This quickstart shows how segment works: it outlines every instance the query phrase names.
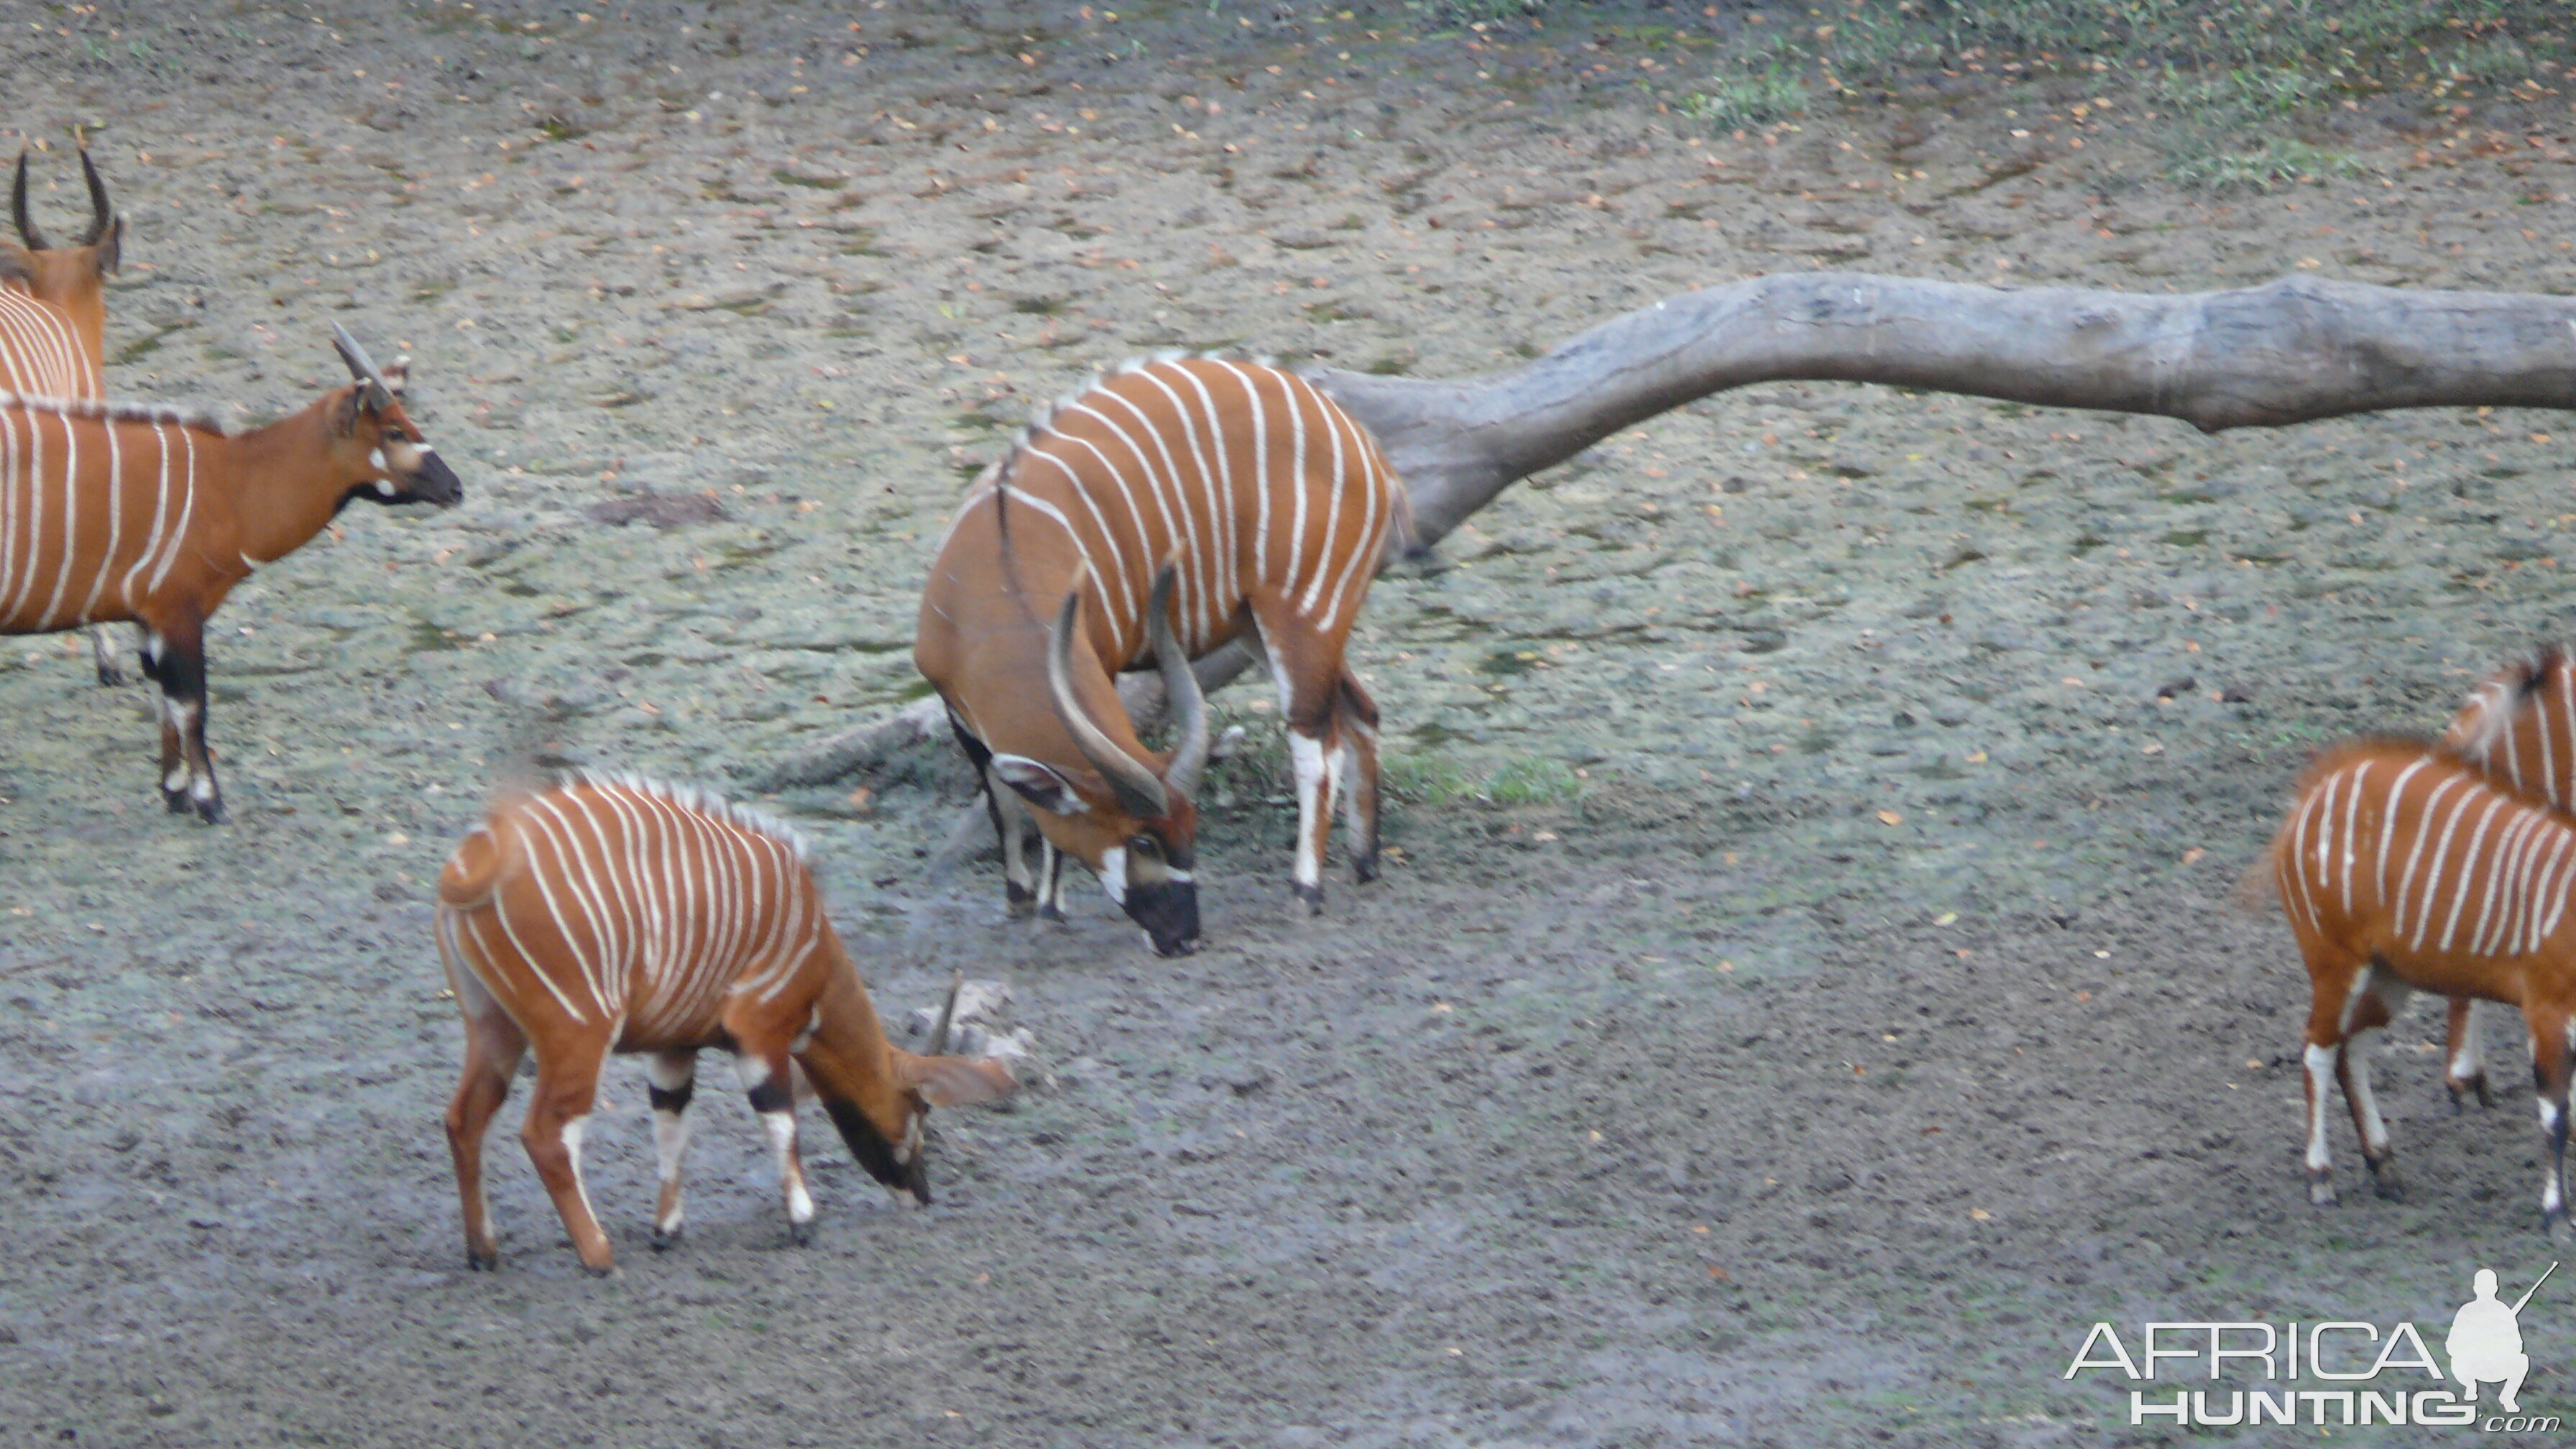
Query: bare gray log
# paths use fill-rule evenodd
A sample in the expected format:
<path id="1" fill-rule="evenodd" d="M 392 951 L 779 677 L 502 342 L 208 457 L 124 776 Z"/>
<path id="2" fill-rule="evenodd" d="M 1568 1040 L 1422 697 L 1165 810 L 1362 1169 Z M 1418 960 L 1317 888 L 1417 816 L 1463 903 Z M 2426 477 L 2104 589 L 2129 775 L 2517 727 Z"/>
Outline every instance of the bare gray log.
<path id="1" fill-rule="evenodd" d="M 2211 433 L 2391 409 L 2447 405 L 2576 408 L 2576 299 L 2540 295 L 2401 290 L 2297 276 L 2241 290 L 2164 296 L 2069 288 L 2001 288 L 1831 272 L 1775 275 L 1673 297 L 1580 334 L 1519 371 L 1449 384 L 1319 369 L 1306 375 L 1371 430 L 1406 483 L 1415 508 L 1414 549 L 1431 545 L 1517 480 L 1567 458 L 1618 430 L 1713 393 L 1751 384 L 1788 380 L 1873 382 L 2059 407 L 2171 416 Z"/>
<path id="2" fill-rule="evenodd" d="M 2401 408 L 2448 406 L 2576 407 L 2576 298 L 2520 294 L 2401 290 L 2298 276 L 2230 292 L 2160 295 L 2071 288 L 2005 288 L 1832 272 L 1775 275 L 1676 296 L 1590 329 L 1514 372 L 1447 383 L 1311 368 L 1304 374 L 1371 430 L 1408 487 L 1414 523 L 1389 549 L 1423 553 L 1512 484 L 1642 420 L 1726 389 L 1777 381 L 1865 381 L 2056 407 L 2170 416 L 2211 433 Z M 882 759 L 886 750 L 946 737 L 939 701 L 933 698 L 786 758 L 761 778 L 759 789 L 825 782 Z M 1212 692 L 1252 665 L 1255 653 L 1232 646 L 1198 662 L 1198 678 Z M 1143 674 L 1121 684 L 1138 720 L 1160 715 L 1160 686 Z"/>

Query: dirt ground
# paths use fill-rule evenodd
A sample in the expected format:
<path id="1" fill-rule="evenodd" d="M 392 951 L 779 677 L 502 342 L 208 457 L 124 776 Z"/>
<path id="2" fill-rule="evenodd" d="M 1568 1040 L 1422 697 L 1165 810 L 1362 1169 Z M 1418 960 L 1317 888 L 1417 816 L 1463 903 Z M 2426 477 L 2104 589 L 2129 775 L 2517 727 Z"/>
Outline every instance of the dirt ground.
<path id="1" fill-rule="evenodd" d="M 2539 1144 L 2516 1067 L 2495 1111 L 2452 1120 L 2426 1005 L 2399 1024 L 2381 1071 L 2411 1198 L 2373 1200 L 2338 1121 L 2343 1207 L 2311 1210 L 2297 1180 L 2301 974 L 2285 930 L 2228 902 L 2309 749 L 2354 731 L 2435 729 L 2473 676 L 2566 627 L 2564 416 L 2444 410 L 2206 439 L 2179 425 L 1838 386 L 1758 386 L 1654 420 L 1511 492 L 1422 568 L 1379 583 L 1354 652 L 1388 719 L 1397 865 L 1314 920 L 1291 919 L 1276 714 L 1246 688 L 1219 697 L 1253 745 L 1217 776 L 1201 858 L 1209 948 L 1163 962 L 1085 880 L 1069 927 L 1007 922 L 993 866 L 933 859 L 964 795 L 930 758 L 767 800 L 813 838 L 829 895 L 889 1016 L 929 1003 L 954 967 L 1009 984 L 1044 1070 L 1013 1108 L 942 1116 L 931 1210 L 896 1209 L 834 1143 L 809 1137 L 823 1233 L 792 1249 L 749 1114 L 709 1092 L 683 1246 L 648 1250 L 651 1148 L 640 1070 L 614 1065 L 586 1161 L 623 1270 L 584 1277 L 510 1133 L 491 1144 L 504 1269 L 467 1273 L 439 1128 L 460 1041 L 429 938 L 429 882 L 508 751 L 541 737 L 581 759 L 741 789 L 782 757 L 918 696 L 908 630 L 947 503 L 1032 405 L 1140 351 L 1213 346 L 1440 378 L 1509 368 L 1591 323 L 1691 287 L 1816 265 L 1952 279 L 2198 291 L 2303 271 L 2406 286 L 2568 291 L 2569 111 L 2338 109 L 2317 133 L 2361 164 L 2329 184 L 2212 198 L 2165 186 L 2137 99 L 2082 78 L 1968 75 L 1740 137 L 1669 110 L 1691 77 L 1666 9 L 1477 38 L 1417 8 L 929 6 L 352 2 L 306 8 L 0 5 L 11 123 L 36 136 L 39 222 L 78 225 L 70 128 L 86 124 L 130 230 L 108 325 L 113 391 L 272 416 L 336 381 L 328 323 L 414 359 L 415 412 L 470 490 L 453 512 L 365 509 L 238 591 L 213 630 L 214 740 L 236 818 L 211 830 L 160 813 L 145 692 L 100 690 L 70 637 L 0 649 L 0 1203 L 0 1438 L 91 1445 L 1301 1445 L 2076 1444 L 2126 1436 L 2126 1382 L 2060 1374 L 2097 1319 L 2412 1320 L 2436 1337 L 2479 1265 L 2524 1284 L 2553 1256 L 2534 1211 Z M 2546 1290 L 2524 1317 L 2534 1406 L 2576 1411 L 2576 1315 Z"/>

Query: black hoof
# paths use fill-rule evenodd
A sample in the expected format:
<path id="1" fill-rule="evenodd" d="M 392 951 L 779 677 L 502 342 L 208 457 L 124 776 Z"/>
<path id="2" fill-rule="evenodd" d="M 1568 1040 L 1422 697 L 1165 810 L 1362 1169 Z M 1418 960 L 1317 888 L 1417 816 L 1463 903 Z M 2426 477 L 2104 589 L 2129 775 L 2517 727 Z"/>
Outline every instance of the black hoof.
<path id="1" fill-rule="evenodd" d="M 196 803 L 195 811 L 205 824 L 214 825 L 225 823 L 229 817 L 220 797 Z"/>
<path id="2" fill-rule="evenodd" d="M 97 672 L 98 682 L 102 687 L 117 688 L 124 686 L 127 682 L 127 678 L 121 669 L 111 666 L 101 666 Z"/>
<path id="3" fill-rule="evenodd" d="M 2376 1195 L 2382 1200 L 2400 1202 L 2405 1200 L 2406 1192 L 2404 1183 L 2392 1167 L 2373 1170 L 2373 1185 Z"/>
<path id="4" fill-rule="evenodd" d="M 790 1240 L 793 1245 L 800 1248 L 811 1246 L 815 1236 L 813 1223 L 790 1223 Z"/>
<path id="5" fill-rule="evenodd" d="M 1037 909 L 1035 914 L 1039 920 L 1060 924 L 1066 922 L 1068 918 L 1059 906 L 1051 903 Z"/>
<path id="6" fill-rule="evenodd" d="M 1319 915 L 1324 911 L 1325 893 L 1320 885 L 1310 886 L 1303 884 L 1292 884 L 1292 890 L 1295 898 L 1305 906 L 1307 915 Z"/>
<path id="7" fill-rule="evenodd" d="M 613 1262 L 609 1264 L 596 1266 L 584 1264 L 585 1271 L 592 1277 L 596 1279 L 608 1279 L 617 1276 L 617 1268 Z"/>
<path id="8" fill-rule="evenodd" d="M 657 1225 L 652 1230 L 649 1243 L 655 1252 L 666 1252 L 679 1242 L 682 1230 L 676 1228 L 666 1231 Z"/>
<path id="9" fill-rule="evenodd" d="M 184 790 L 177 792 L 164 792 L 165 806 L 169 813 L 176 815 L 186 815 L 194 812 L 195 806 L 190 796 Z"/>
<path id="10" fill-rule="evenodd" d="M 1376 881 L 1380 876 L 1380 862 L 1376 853 L 1372 852 L 1353 861 L 1352 872 L 1354 881 L 1362 884 Z"/>
<path id="11" fill-rule="evenodd" d="M 499 1260 L 497 1253 L 487 1255 L 469 1251 L 468 1258 L 469 1271 L 481 1272 L 498 1270 Z"/>

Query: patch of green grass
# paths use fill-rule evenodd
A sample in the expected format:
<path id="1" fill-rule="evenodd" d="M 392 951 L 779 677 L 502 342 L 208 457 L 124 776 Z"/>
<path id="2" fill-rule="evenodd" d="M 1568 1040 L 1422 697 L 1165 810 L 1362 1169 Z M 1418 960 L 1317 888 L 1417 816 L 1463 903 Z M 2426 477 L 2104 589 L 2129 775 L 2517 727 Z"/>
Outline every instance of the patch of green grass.
<path id="1" fill-rule="evenodd" d="M 165 328 L 131 342 L 121 349 L 111 360 L 118 365 L 132 364 L 160 349 L 165 338 L 179 329 L 175 327 Z"/>
<path id="2" fill-rule="evenodd" d="M 2258 188 L 2350 171 L 2350 159 L 2286 135 L 2284 122 L 2344 99 L 2395 91 L 2437 100 L 2516 86 L 2556 71 L 2568 54 L 2565 0 L 1980 0 L 1911 0 L 1893 5 L 1849 3 L 1813 8 L 1792 25 L 1780 9 L 1742 25 L 1724 42 L 1710 79 L 1673 97 L 1676 110 L 1722 129 L 1772 124 L 1841 96 L 1912 90 L 1946 72 L 2010 84 L 2053 76 L 2078 78 L 2089 94 L 2123 94 L 2140 112 L 2153 111 L 2175 178 L 2196 186 Z"/>
<path id="3" fill-rule="evenodd" d="M 1548 9 L 1548 0 L 1435 0 L 1429 7 L 1433 21 L 1444 26 L 1488 25 L 1540 15 Z"/>
<path id="4" fill-rule="evenodd" d="M 1808 86 L 1801 80 L 1776 67 L 1766 67 L 1761 73 L 1712 79 L 1707 90 L 1685 96 L 1678 105 L 1683 114 L 1723 131 L 1751 128 L 1805 113 L 1810 101 Z"/>
<path id="5" fill-rule="evenodd" d="M 1582 789 L 1570 766 L 1552 758 L 1531 755 L 1511 759 L 1482 777 L 1450 756 L 1434 753 L 1384 756 L 1381 765 L 1383 786 L 1396 799 L 1439 807 L 1479 801 L 1507 807 L 1556 803 L 1571 799 Z"/>
<path id="6" fill-rule="evenodd" d="M 2195 138 L 2168 154 L 2167 175 L 2181 184 L 2215 191 L 2236 190 L 2268 191 L 2277 186 L 2305 180 L 2358 174 L 2363 168 L 2347 153 L 2317 147 L 2291 137 L 2263 136 L 2249 149 L 2237 149 L 2215 138 Z"/>
<path id="7" fill-rule="evenodd" d="M 1495 803 L 1505 805 L 1523 805 L 1555 802 L 1572 798 L 1581 787 L 1571 768 L 1560 761 L 1534 756 L 1513 760 L 1495 772 L 1486 783 L 1483 794 Z"/>
<path id="8" fill-rule="evenodd" d="M 1400 800 L 1436 805 L 1447 805 L 1473 798 L 1477 792 L 1465 772 L 1453 760 L 1437 755 L 1390 755 L 1382 761 L 1382 777 L 1386 790 Z"/>

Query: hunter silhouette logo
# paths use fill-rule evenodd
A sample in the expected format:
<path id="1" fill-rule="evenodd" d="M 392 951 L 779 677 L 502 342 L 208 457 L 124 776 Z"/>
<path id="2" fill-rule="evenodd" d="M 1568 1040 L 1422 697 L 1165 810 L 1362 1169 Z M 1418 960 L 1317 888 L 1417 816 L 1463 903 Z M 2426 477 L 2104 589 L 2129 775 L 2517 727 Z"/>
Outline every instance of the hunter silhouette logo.
<path id="1" fill-rule="evenodd" d="M 2473 1299 L 2459 1308 L 2444 1346 L 2451 1361 L 2451 1376 L 2463 1384 L 2467 1398 L 2475 1403 L 2482 1383 L 2500 1384 L 2499 1406 L 2509 1414 L 2519 1411 L 2517 1397 L 2530 1366 L 2523 1348 L 2517 1315 L 2558 1266 L 2555 1261 L 2510 1308 L 2496 1299 L 2497 1273 L 2481 1267 L 2473 1277 Z"/>
<path id="2" fill-rule="evenodd" d="M 2148 1321 L 2127 1339 L 2109 1322 L 2096 1322 L 2060 1377 L 2071 1380 L 2088 1371 L 2112 1370 L 2136 1384 L 2199 1380 L 2206 1388 L 2130 1389 L 2126 1417 L 2133 1426 L 2164 1418 L 2180 1426 L 2294 1425 L 2335 1426 L 2477 1426 L 2488 1433 L 2555 1433 L 2564 1425 L 2557 1415 L 2524 1415 L 2518 1398 L 2531 1368 L 2518 1316 L 2560 1265 L 2554 1261 L 2510 1305 L 2498 1297 L 2499 1275 L 2489 1268 L 2474 1271 L 2472 1299 L 2458 1307 L 2438 1359 L 2413 1322 Z M 2481 1416 L 2479 1398 L 2485 1385 L 2497 1386 L 2496 1412 Z"/>

